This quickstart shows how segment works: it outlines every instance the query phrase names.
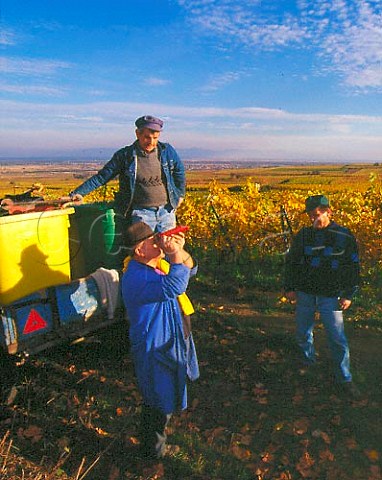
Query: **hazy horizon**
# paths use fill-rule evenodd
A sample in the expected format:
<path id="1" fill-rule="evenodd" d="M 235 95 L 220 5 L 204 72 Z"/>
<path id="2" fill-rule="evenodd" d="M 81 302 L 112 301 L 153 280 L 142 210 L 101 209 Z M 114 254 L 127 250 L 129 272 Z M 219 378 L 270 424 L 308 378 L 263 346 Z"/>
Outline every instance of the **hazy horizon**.
<path id="1" fill-rule="evenodd" d="M 379 164 L 380 162 L 371 161 L 367 160 L 354 162 L 348 161 L 318 160 L 301 160 L 285 159 L 281 160 L 275 159 L 253 159 L 249 158 L 245 159 L 240 159 L 207 157 L 193 158 L 181 157 L 186 166 L 199 165 L 214 165 L 219 166 L 223 165 L 229 167 L 250 166 L 301 165 L 326 165 L 328 164 L 337 165 L 358 164 L 369 165 Z M 102 165 L 107 162 L 109 158 L 103 158 L 70 156 L 64 157 L 45 156 L 33 157 L 0 157 L 0 166 L 6 166 L 7 164 L 20 165 L 67 163 L 89 163 Z"/>

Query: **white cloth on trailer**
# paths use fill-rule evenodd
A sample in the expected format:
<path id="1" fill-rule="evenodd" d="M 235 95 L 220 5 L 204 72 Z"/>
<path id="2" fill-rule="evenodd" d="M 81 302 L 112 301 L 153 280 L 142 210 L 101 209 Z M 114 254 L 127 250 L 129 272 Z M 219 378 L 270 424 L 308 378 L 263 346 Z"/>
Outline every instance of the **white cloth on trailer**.
<path id="1" fill-rule="evenodd" d="M 102 306 L 106 308 L 109 319 L 113 319 L 115 311 L 120 302 L 120 297 L 119 274 L 117 270 L 113 269 L 106 269 L 102 267 L 89 275 L 93 277 L 97 284 L 101 296 L 101 300 Z"/>

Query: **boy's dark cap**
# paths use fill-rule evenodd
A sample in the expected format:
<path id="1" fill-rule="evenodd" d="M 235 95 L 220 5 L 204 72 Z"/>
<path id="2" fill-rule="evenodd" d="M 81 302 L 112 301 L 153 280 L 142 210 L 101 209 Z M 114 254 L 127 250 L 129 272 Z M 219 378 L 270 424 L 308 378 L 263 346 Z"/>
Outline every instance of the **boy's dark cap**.
<path id="1" fill-rule="evenodd" d="M 134 248 L 138 244 L 144 240 L 153 236 L 154 233 L 150 226 L 143 222 L 135 222 L 127 228 L 126 237 L 126 248 Z"/>
<path id="2" fill-rule="evenodd" d="M 313 210 L 318 207 L 328 208 L 330 207 L 329 200 L 326 196 L 322 195 L 312 195 L 314 196 L 309 196 L 305 201 L 305 212 L 309 212 Z"/>
<path id="3" fill-rule="evenodd" d="M 135 122 L 136 127 L 139 129 L 143 128 L 147 128 L 156 131 L 161 131 L 163 127 L 163 121 L 160 119 L 153 116 L 148 115 L 144 115 L 146 116 L 139 117 Z"/>

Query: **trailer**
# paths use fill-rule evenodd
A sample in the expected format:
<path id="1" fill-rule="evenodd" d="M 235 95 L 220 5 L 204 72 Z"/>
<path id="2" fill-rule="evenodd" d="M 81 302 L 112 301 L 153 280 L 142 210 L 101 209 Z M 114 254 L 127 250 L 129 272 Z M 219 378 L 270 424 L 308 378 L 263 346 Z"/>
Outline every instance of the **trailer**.
<path id="1" fill-rule="evenodd" d="M 124 319 L 125 315 L 121 299 L 120 288 L 121 269 L 113 268 L 110 250 L 113 238 L 113 211 L 110 205 L 94 205 L 83 209 L 67 201 L 45 202 L 40 200 L 24 203 L 6 199 L 0 203 L 4 214 L 0 218 L 0 312 L 0 345 L 1 367 L 6 374 L 1 376 L 3 385 L 6 377 L 12 377 L 11 371 L 14 364 L 62 343 L 76 342 Z"/>
<path id="2" fill-rule="evenodd" d="M 41 289 L 0 308 L 1 315 L 0 344 L 9 355 L 27 356 L 35 354 L 60 343 L 75 340 L 93 333 L 114 323 L 123 316 L 123 311 L 120 293 L 118 271 L 100 268 L 90 276 L 59 285 Z"/>

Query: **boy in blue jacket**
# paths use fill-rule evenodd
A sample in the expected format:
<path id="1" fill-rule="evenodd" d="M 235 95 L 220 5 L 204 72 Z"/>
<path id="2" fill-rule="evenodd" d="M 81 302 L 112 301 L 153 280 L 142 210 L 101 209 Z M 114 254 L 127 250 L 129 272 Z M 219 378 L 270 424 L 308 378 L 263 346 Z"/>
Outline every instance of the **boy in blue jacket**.
<path id="1" fill-rule="evenodd" d="M 148 457 L 159 458 L 165 454 L 166 440 L 166 427 L 172 413 L 187 408 L 186 376 L 193 380 L 199 377 L 198 364 L 192 334 L 186 330 L 184 323 L 184 313 L 178 298 L 186 291 L 189 279 L 196 269 L 190 254 L 184 250 L 184 234 L 159 237 L 145 222 L 136 222 L 127 229 L 127 245 L 133 254 L 122 279 L 122 294 L 130 326 L 129 331 L 131 348 L 138 384 L 143 400 L 140 427 L 140 441 L 143 454 Z M 170 264 L 167 275 L 158 267 L 165 255 Z"/>
<path id="2" fill-rule="evenodd" d="M 350 369 L 350 359 L 348 342 L 344 330 L 343 311 L 350 307 L 354 295 L 359 287 L 359 277 L 360 269 L 357 243 L 352 233 L 346 228 L 339 225 L 330 218 L 332 213 L 327 196 L 322 195 L 315 195 L 307 198 L 305 204 L 305 210 L 309 217 L 312 225 L 301 229 L 294 238 L 286 258 L 285 281 L 284 289 L 286 297 L 291 301 L 296 303 L 296 335 L 297 343 L 303 354 L 304 361 L 307 366 L 315 362 L 315 352 L 313 340 L 315 314 L 317 310 L 325 328 L 334 364 L 334 371 L 338 382 L 345 393 L 353 397 L 358 396 L 358 392 L 352 382 L 352 375 Z"/>

